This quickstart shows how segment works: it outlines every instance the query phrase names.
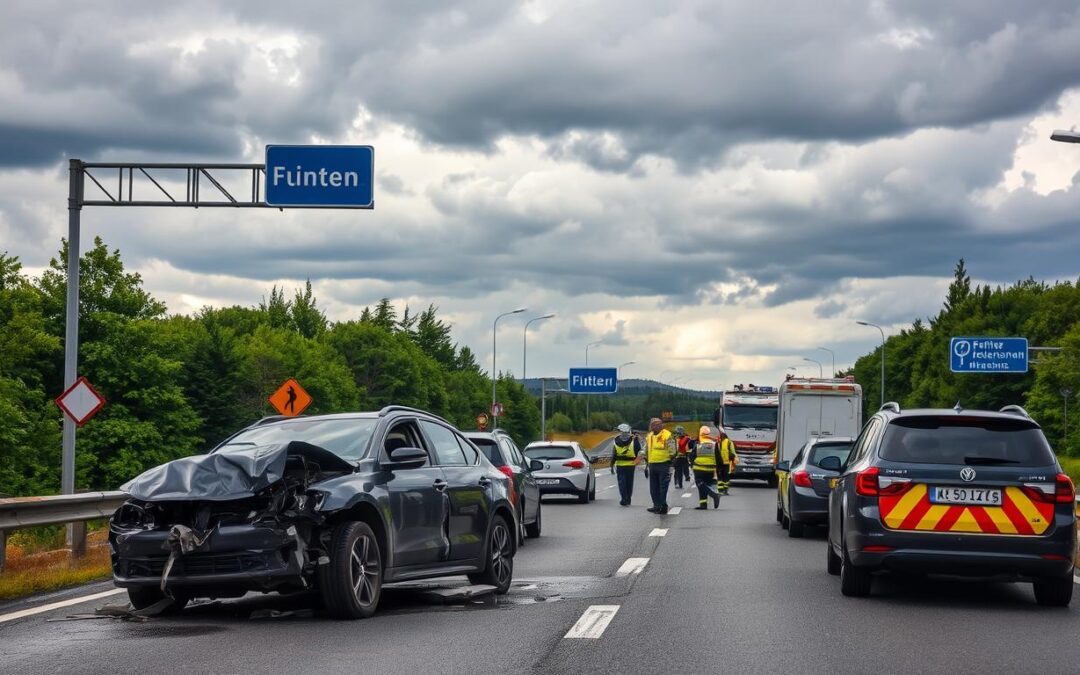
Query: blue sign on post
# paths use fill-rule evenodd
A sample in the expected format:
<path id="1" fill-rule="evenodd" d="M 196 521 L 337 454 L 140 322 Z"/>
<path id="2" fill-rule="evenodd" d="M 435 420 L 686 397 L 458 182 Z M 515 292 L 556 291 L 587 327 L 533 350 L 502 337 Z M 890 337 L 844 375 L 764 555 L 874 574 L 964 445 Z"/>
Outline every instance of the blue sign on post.
<path id="1" fill-rule="evenodd" d="M 570 368 L 568 377 L 569 389 L 570 393 L 587 394 L 612 394 L 617 392 L 618 386 L 617 368 Z"/>
<path id="2" fill-rule="evenodd" d="M 370 146 L 286 145 L 267 145 L 265 156 L 266 183 L 265 188 L 265 202 L 270 206 L 293 207 L 373 208 L 374 149 Z"/>
<path id="3" fill-rule="evenodd" d="M 1028 342 L 1027 338 L 1007 337 L 952 337 L 950 345 L 951 372 L 964 373 L 1026 373 L 1028 369 Z"/>

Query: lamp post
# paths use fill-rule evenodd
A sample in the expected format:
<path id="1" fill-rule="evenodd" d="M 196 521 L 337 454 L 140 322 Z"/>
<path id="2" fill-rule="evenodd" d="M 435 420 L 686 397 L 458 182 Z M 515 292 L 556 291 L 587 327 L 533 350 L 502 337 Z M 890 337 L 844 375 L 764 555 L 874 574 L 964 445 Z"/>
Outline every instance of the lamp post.
<path id="1" fill-rule="evenodd" d="M 831 349 L 820 346 L 816 349 L 828 352 L 831 357 L 831 373 L 830 377 L 836 377 L 835 356 L 835 352 Z"/>
<path id="2" fill-rule="evenodd" d="M 821 362 L 814 359 L 808 357 L 804 357 L 803 360 L 809 362 L 813 363 L 817 365 L 819 370 L 819 379 L 823 379 L 823 367 Z"/>
<path id="3" fill-rule="evenodd" d="M 547 394 L 546 383 L 549 380 L 554 380 L 558 382 L 559 378 L 553 378 L 541 377 L 542 394 L 541 397 L 541 439 L 542 441 L 546 440 L 546 392 Z M 564 393 L 570 391 L 564 387 L 551 390 L 555 393 Z"/>
<path id="4" fill-rule="evenodd" d="M 496 429 L 498 424 L 498 417 L 495 406 L 497 399 L 496 387 L 497 377 L 496 363 L 497 343 L 497 325 L 500 319 L 508 315 L 523 313 L 527 309 L 523 307 L 517 309 L 499 314 L 495 319 L 493 323 L 493 343 L 492 366 L 492 371 L 491 375 L 492 379 L 492 429 Z"/>
<path id="5" fill-rule="evenodd" d="M 602 341 L 593 341 L 595 342 L 588 343 L 585 348 L 585 362 L 586 368 L 589 364 L 589 350 L 592 346 L 596 346 L 602 344 Z M 590 419 L 590 400 L 587 393 L 586 396 L 586 429 L 589 429 Z"/>
<path id="6" fill-rule="evenodd" d="M 527 321 L 525 324 L 523 334 L 523 356 L 522 379 L 524 385 L 526 378 L 527 354 L 527 333 L 530 325 L 535 322 L 552 318 L 556 315 L 551 313 L 542 316 L 536 317 Z"/>
<path id="7" fill-rule="evenodd" d="M 1063 398 L 1064 406 L 1064 428 L 1063 447 L 1063 451 L 1066 449 L 1068 436 L 1068 403 L 1069 397 L 1073 394 L 1072 390 L 1066 387 L 1061 389 L 1060 392 Z"/>
<path id="8" fill-rule="evenodd" d="M 881 382 L 880 405 L 884 406 L 885 398 L 885 335 L 881 326 L 870 322 L 860 321 L 856 321 L 857 324 L 878 329 L 881 335 Z"/>
<path id="9" fill-rule="evenodd" d="M 632 365 L 636 363 L 635 361 L 629 361 L 619 365 L 617 368 L 617 378 L 621 380 L 621 369 L 626 366 Z"/>

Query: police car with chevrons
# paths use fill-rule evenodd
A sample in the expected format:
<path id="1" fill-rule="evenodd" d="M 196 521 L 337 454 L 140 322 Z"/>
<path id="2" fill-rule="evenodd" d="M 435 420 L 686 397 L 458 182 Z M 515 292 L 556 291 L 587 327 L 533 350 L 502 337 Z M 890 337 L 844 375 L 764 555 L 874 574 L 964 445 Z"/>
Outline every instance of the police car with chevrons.
<path id="1" fill-rule="evenodd" d="M 1007 406 L 998 412 L 955 409 L 925 409 L 902 411 L 897 403 L 887 403 L 865 424 L 846 462 L 833 467 L 840 472 L 829 498 L 828 572 L 840 576 L 842 594 L 862 597 L 870 593 L 873 574 L 878 571 L 907 571 L 1032 582 L 1038 604 L 1065 607 L 1071 602 L 1077 540 L 1073 482 L 1063 472 L 1039 425 L 1020 406 Z"/>

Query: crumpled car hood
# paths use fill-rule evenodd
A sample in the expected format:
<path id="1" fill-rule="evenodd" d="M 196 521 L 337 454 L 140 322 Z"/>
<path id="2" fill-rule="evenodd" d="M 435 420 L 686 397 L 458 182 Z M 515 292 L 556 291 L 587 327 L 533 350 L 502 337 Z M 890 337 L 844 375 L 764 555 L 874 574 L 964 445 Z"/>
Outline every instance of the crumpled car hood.
<path id="1" fill-rule="evenodd" d="M 167 501 L 190 500 L 223 501 L 249 498 L 282 479 L 287 459 L 290 455 L 300 455 L 318 464 L 322 470 L 349 472 L 354 469 L 353 465 L 323 448 L 300 441 L 293 441 L 288 443 L 237 448 L 227 451 L 178 459 L 148 470 L 119 488 L 136 499 L 144 501 Z"/>

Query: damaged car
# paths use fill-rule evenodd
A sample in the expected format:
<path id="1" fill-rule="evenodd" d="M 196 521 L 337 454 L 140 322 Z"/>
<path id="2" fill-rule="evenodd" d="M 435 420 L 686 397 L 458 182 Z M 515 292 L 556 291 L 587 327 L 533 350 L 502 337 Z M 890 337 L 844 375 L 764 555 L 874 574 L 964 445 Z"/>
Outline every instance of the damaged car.
<path id="1" fill-rule="evenodd" d="M 330 616 L 343 619 L 365 618 L 375 613 L 384 583 L 466 574 L 473 583 L 494 586 L 496 594 L 505 594 L 511 585 L 518 526 L 511 482 L 448 422 L 424 411 L 392 405 L 377 412 L 267 419 L 241 430 L 207 454 L 178 459 L 147 471 L 121 487 L 131 497 L 111 517 L 109 537 L 114 582 L 126 590 L 135 609 L 159 605 L 176 612 L 193 597 L 239 597 L 249 592 L 316 591 Z"/>

